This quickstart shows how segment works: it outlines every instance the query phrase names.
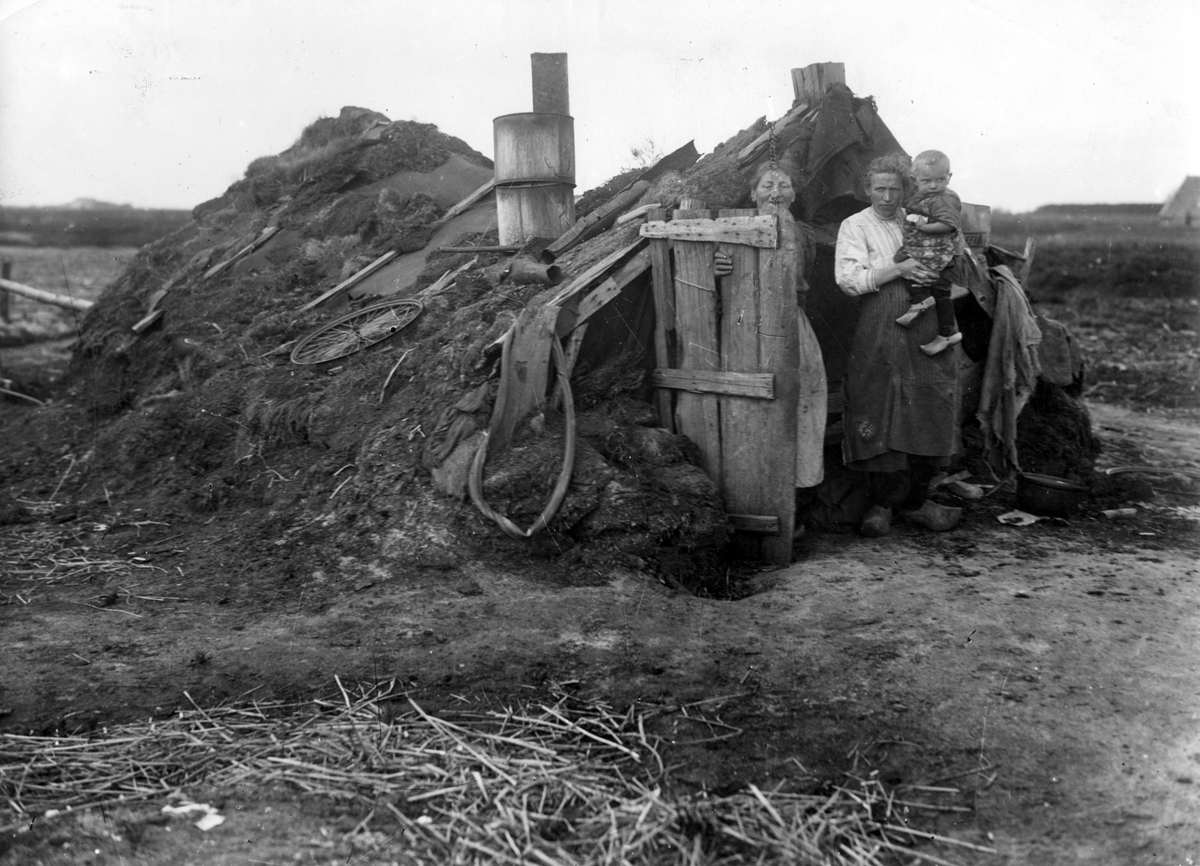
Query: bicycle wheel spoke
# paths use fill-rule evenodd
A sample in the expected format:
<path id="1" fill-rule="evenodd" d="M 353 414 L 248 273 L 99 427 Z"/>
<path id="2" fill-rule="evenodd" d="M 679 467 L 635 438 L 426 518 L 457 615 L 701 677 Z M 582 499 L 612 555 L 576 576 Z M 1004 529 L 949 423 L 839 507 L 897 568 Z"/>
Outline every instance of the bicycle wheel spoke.
<path id="1" fill-rule="evenodd" d="M 300 364 L 316 364 L 334 360 L 359 351 L 386 339 L 413 322 L 423 309 L 421 303 L 408 298 L 395 301 L 387 301 L 369 306 L 335 320 L 310 333 L 298 342 L 291 353 L 291 361 Z"/>

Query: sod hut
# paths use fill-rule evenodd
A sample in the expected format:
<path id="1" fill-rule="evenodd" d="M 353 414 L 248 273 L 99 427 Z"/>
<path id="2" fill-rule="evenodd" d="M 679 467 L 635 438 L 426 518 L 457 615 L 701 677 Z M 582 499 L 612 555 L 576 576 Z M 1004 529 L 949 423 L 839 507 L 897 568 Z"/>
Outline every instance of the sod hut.
<path id="1" fill-rule="evenodd" d="M 832 244 L 838 220 L 863 206 L 861 172 L 872 156 L 900 148 L 870 98 L 854 95 L 836 63 L 794 71 L 797 103 L 778 121 L 760 119 L 700 159 L 688 144 L 645 172 L 623 176 L 578 199 L 576 223 L 560 238 L 533 239 L 518 250 L 498 243 L 487 158 L 428 124 L 395 121 L 360 107 L 315 122 L 283 153 L 256 160 L 224 195 L 196 207 L 188 224 L 145 249 L 85 316 L 68 380 L 73 404 L 86 413 L 92 445 L 75 465 L 82 499 L 136 498 L 158 514 L 181 510 L 255 525 L 282 552 L 319 532 L 321 550 L 397 568 L 444 569 L 503 556 L 522 563 L 622 563 L 695 585 L 722 574 L 733 538 L 743 553 L 785 562 L 797 518 L 790 475 L 775 473 L 775 498 L 750 510 L 731 501 L 729 477 L 710 462 L 748 402 L 767 406 L 779 373 L 739 367 L 698 372 L 685 352 L 703 324 L 720 343 L 722 320 L 674 287 L 713 279 L 702 266 L 711 237 L 682 238 L 690 218 L 703 231 L 732 226 L 754 255 L 770 258 L 780 228 L 743 211 L 753 170 L 773 146 L 798 178 L 795 216 L 813 253 L 808 263 L 809 307 L 829 368 L 828 484 L 799 520 L 836 529 L 856 520 L 854 486 L 837 473 L 838 381 L 854 310 L 832 283 Z M 964 375 L 983 380 L 995 338 L 991 314 L 998 292 L 1021 292 L 1004 261 L 1000 260 L 960 298 L 960 319 L 968 329 Z M 976 454 L 998 436 L 1008 459 L 1018 452 L 1016 417 L 1035 384 L 1027 378 L 1001 396 L 1004 430 L 975 421 Z M 1079 370 L 1065 335 L 1052 359 L 1041 342 L 1041 379 L 1070 383 Z M 990 256 L 983 233 L 975 245 Z"/>

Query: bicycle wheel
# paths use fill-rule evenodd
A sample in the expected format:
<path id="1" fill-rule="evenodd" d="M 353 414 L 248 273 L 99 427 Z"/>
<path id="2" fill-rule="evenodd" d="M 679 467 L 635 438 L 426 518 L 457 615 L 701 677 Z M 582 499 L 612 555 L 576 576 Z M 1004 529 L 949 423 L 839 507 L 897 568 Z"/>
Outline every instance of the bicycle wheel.
<path id="1" fill-rule="evenodd" d="M 319 364 L 345 357 L 387 339 L 414 321 L 424 308 L 420 300 L 405 298 L 380 302 L 342 316 L 318 328 L 304 337 L 293 347 L 290 358 L 296 364 Z"/>

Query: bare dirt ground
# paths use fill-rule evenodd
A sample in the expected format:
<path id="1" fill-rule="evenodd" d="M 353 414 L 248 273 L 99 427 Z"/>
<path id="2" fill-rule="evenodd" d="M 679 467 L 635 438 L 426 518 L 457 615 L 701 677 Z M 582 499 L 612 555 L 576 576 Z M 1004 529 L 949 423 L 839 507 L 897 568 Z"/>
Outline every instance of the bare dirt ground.
<path id="1" fill-rule="evenodd" d="M 906 529 L 884 541 L 836 535 L 809 540 L 794 566 L 755 575 L 751 595 L 736 602 L 697 598 L 629 572 L 597 573 L 591 586 L 571 585 L 545 570 L 500 572 L 473 564 L 447 571 L 393 574 L 367 561 L 344 561 L 290 585 L 231 580 L 232 563 L 205 559 L 206 538 L 234 530 L 230 523 L 188 528 L 130 516 L 103 527 L 22 528 L 64 534 L 131 566 L 121 576 L 94 575 L 34 586 L 6 576 L 4 617 L 6 729 L 77 730 L 158 714 L 180 705 L 184 691 L 202 707 L 252 691 L 261 698 L 328 693 L 335 674 L 347 681 L 398 678 L 424 707 L 502 703 L 561 682 L 621 705 L 722 699 L 709 708 L 741 734 L 723 742 L 675 750 L 674 785 L 715 790 L 786 785 L 799 777 L 836 778 L 861 756 L 892 784 L 933 784 L 950 777 L 964 811 L 923 816 L 925 829 L 997 851 L 941 850 L 957 863 L 1187 863 L 1200 848 L 1200 728 L 1200 674 L 1195 643 L 1198 590 L 1195 524 L 1164 505 L 1115 521 L 1092 513 L 1018 529 L 995 521 L 1005 505 L 985 500 L 962 528 L 938 537 Z M 131 818 L 51 820 L 10 836 L 9 863 L 343 862 L 327 844 L 347 820 L 289 791 L 206 791 L 199 785 L 193 798 L 218 797 L 229 820 L 211 832 L 148 822 L 134 843 L 121 829 Z M 1193 426 L 1095 406 L 1099 426 L 1154 444 L 1172 436 L 1177 460 L 1200 461 Z M 352 862 L 391 862 L 398 855 L 385 847 Z"/>
<path id="2" fill-rule="evenodd" d="M 741 732 L 728 740 L 671 750 L 673 786 L 721 792 L 752 784 L 767 789 L 874 768 L 889 784 L 952 785 L 957 811 L 922 815 L 916 826 L 997 852 L 948 847 L 925 849 L 957 863 L 1186 864 L 1200 851 L 1200 666 L 1196 659 L 1197 540 L 1189 498 L 1159 493 L 1133 516 L 1109 519 L 1094 511 L 1018 529 L 995 520 L 1012 502 L 1003 491 L 970 508 L 965 526 L 937 537 L 903 527 L 888 540 L 829 535 L 806 539 L 793 566 L 752 576 L 747 597 L 734 601 L 698 598 L 631 571 L 599 568 L 584 578 L 532 563 L 502 571 L 478 562 L 397 573 L 368 560 L 321 561 L 319 543 L 296 535 L 294 544 L 244 537 L 263 528 L 254 515 L 226 515 L 196 526 L 114 508 L 94 519 L 8 526 L 3 533 L 44 534 L 47 555 L 90 561 L 90 571 L 32 582 L 11 571 L 3 580 L 4 726 L 7 731 L 78 731 L 165 714 L 191 700 L 204 707 L 240 697 L 292 698 L 331 693 L 335 674 L 345 681 L 399 680 L 422 706 L 498 705 L 569 682 L 581 694 L 625 705 L 681 705 L 707 699 L 715 718 Z M 159 817 L 160 802 L 9 828 L 7 863 L 405 862 L 385 841 L 365 849 L 346 840 L 361 819 L 291 790 L 210 790 L 199 784 L 187 793 L 219 802 L 228 821 L 209 832 Z M 1094 422 L 1122 464 L 1135 454 L 1179 466 L 1200 466 L 1200 445 L 1192 422 L 1094 403 Z M 223 542 L 239 532 L 251 562 L 229 562 Z"/>

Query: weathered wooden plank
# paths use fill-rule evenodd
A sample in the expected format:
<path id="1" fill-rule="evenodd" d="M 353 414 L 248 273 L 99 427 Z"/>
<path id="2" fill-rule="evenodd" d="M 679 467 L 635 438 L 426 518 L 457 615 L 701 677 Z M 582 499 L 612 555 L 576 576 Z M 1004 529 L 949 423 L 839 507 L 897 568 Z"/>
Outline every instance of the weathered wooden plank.
<path id="1" fill-rule="evenodd" d="M 780 527 L 779 517 L 772 515 L 744 514 L 728 513 L 727 517 L 729 524 L 735 531 L 740 532 L 768 535 L 778 535 Z"/>
<path id="2" fill-rule="evenodd" d="M 564 350 L 565 371 L 568 381 L 572 373 L 588 329 L 588 323 L 584 322 L 577 327 L 571 332 Z M 556 377 L 555 383 L 552 389 L 551 407 L 556 411 L 560 411 L 562 407 L 563 393 L 560 380 Z"/>
<path id="3" fill-rule="evenodd" d="M 668 240 L 658 239 L 650 242 L 649 248 L 652 273 L 651 281 L 655 308 L 654 342 L 655 350 L 655 366 L 662 368 L 671 368 L 674 364 L 674 352 L 676 312 L 671 277 L 671 264 Z M 669 389 L 656 389 L 655 400 L 660 425 L 674 432 L 673 395 Z M 664 209 L 659 208 L 649 214 L 649 219 L 661 219 L 665 214 Z"/>
<path id="4" fill-rule="evenodd" d="M 547 246 L 545 252 L 555 258 L 582 242 L 608 228 L 620 214 L 638 201 L 650 187 L 649 181 L 639 180 L 619 192 L 606 202 L 575 222 L 571 227 Z"/>
<path id="5" fill-rule="evenodd" d="M 571 334 L 564 352 L 566 363 L 566 374 L 569 379 L 576 362 L 584 339 L 586 335 L 588 327 L 586 322 L 575 329 Z"/>
<path id="6" fill-rule="evenodd" d="M 136 334 L 140 335 L 149 329 L 162 318 L 164 312 L 160 309 L 155 309 L 131 326 L 131 331 Z"/>
<path id="7" fill-rule="evenodd" d="M 734 512 L 775 512 L 773 504 L 762 496 L 763 479 L 758 476 L 763 445 L 763 422 L 765 409 L 761 401 L 731 396 L 722 399 L 720 414 L 721 428 L 722 474 L 719 484 L 728 510 Z M 759 292 L 758 251 L 753 247 L 742 245 L 720 245 L 720 249 L 731 257 L 733 272 L 719 280 L 721 304 L 721 369 L 727 371 L 741 371 L 743 375 L 760 370 L 759 353 Z M 746 539 L 743 553 L 754 558 L 762 554 L 757 539 Z M 754 210 L 720 211 L 721 218 L 757 214 Z M 760 374 L 771 380 L 772 386 L 770 398 L 774 399 L 774 374 Z"/>
<path id="8" fill-rule="evenodd" d="M 549 363 L 555 323 L 560 310 L 551 303 L 538 307 L 525 307 L 515 323 L 511 339 L 506 341 L 501 367 L 502 375 L 489 428 L 490 450 L 493 455 L 501 453 L 510 443 L 514 432 L 521 420 L 544 405 L 549 375 Z"/>
<path id="9" fill-rule="evenodd" d="M 814 105 L 819 103 L 829 85 L 835 83 L 845 84 L 845 64 L 838 62 L 813 63 L 801 68 L 795 68 L 790 71 L 794 90 L 795 103 L 806 102 Z"/>
<path id="10" fill-rule="evenodd" d="M 577 295 L 563 303 L 556 329 L 558 336 L 564 336 L 585 321 L 618 296 L 630 282 L 642 275 L 650 266 L 650 250 L 641 250 L 621 265 L 607 278 L 583 297 Z"/>
<path id="11" fill-rule="evenodd" d="M 345 280 L 299 308 L 298 312 L 306 312 L 319 306 L 348 291 L 354 286 L 378 270 L 398 255 L 395 251 L 388 251 L 366 266 Z"/>
<path id="12" fill-rule="evenodd" d="M 779 515 L 779 534 L 762 539 L 763 558 L 778 564 L 790 563 L 795 518 L 794 505 L 797 422 L 798 367 L 799 359 L 796 291 L 799 269 L 797 228 L 790 214 L 782 209 L 778 216 L 779 243 L 778 248 L 760 251 L 758 256 L 759 342 L 759 370 L 775 372 L 776 399 L 764 405 L 759 436 L 771 446 L 758 449 L 754 476 L 759 479 L 763 501 L 771 505 L 745 510 L 761 513 L 768 510 Z"/>
<path id="13" fill-rule="evenodd" d="M 473 246 L 469 245 L 463 246 L 459 245 L 457 246 L 442 246 L 437 248 L 435 252 L 444 253 L 465 253 L 469 252 L 478 253 L 515 253 L 523 248 L 517 245 L 479 245 Z"/>
<path id="14" fill-rule="evenodd" d="M 641 205 L 623 213 L 614 221 L 614 226 L 620 226 L 637 219 L 644 218 L 652 211 L 661 208 L 660 204 L 656 202 L 652 202 L 647 204 Z"/>
<path id="15" fill-rule="evenodd" d="M 786 127 L 806 114 L 810 107 L 809 103 L 801 102 L 788 111 L 785 115 L 772 123 L 768 123 L 768 129 L 740 151 L 738 155 L 738 165 L 742 167 L 755 161 L 766 153 L 772 134 L 777 137 Z"/>
<path id="16" fill-rule="evenodd" d="M 774 374 L 762 373 L 656 368 L 652 374 L 652 384 L 656 387 L 701 394 L 716 394 L 747 398 L 758 401 L 775 399 Z M 762 447 L 756 438 L 748 444 L 753 448 Z"/>
<path id="17" fill-rule="evenodd" d="M 623 288 L 617 281 L 609 277 L 580 301 L 574 327 L 577 328 L 593 315 L 618 296 Z"/>
<path id="18" fill-rule="evenodd" d="M 269 226 L 265 227 L 257 238 L 239 250 L 233 255 L 209 269 L 203 276 L 204 280 L 210 279 L 251 253 L 264 244 L 280 230 L 279 226 Z"/>
<path id="19" fill-rule="evenodd" d="M 4 289 L 16 294 L 41 302 L 69 309 L 84 311 L 90 309 L 93 304 L 89 301 L 43 290 L 11 280 L 0 278 L 0 289 Z"/>
<path id="20" fill-rule="evenodd" d="M 450 208 L 432 224 L 436 227 L 445 224 L 470 208 L 493 191 L 495 184 L 494 179 L 490 179 Z"/>
<path id="21" fill-rule="evenodd" d="M 720 243 L 741 244 L 764 248 L 774 247 L 778 240 L 773 218 L 769 215 L 720 218 L 716 220 L 677 218 L 671 222 L 649 221 L 640 228 L 639 232 L 642 237 Z"/>
<path id="22" fill-rule="evenodd" d="M 594 264 L 577 276 L 571 279 L 553 296 L 550 303 L 561 307 L 571 302 L 572 298 L 587 291 L 611 269 L 628 256 L 643 247 L 647 242 L 640 238 L 629 245 L 615 251 Z"/>
<path id="23" fill-rule="evenodd" d="M 680 368 L 698 372 L 720 370 L 717 318 L 717 297 L 713 264 L 715 245 L 709 241 L 681 240 L 674 245 L 675 269 L 673 278 L 678 332 L 681 336 L 678 361 Z M 716 395 L 698 394 L 682 391 L 676 395 L 676 421 L 678 431 L 692 440 L 700 452 L 702 465 L 709 477 L 718 482 L 722 476 L 721 470 L 719 404 Z M 675 212 L 676 220 L 701 219 L 710 223 L 708 211 L 680 210 Z"/>

